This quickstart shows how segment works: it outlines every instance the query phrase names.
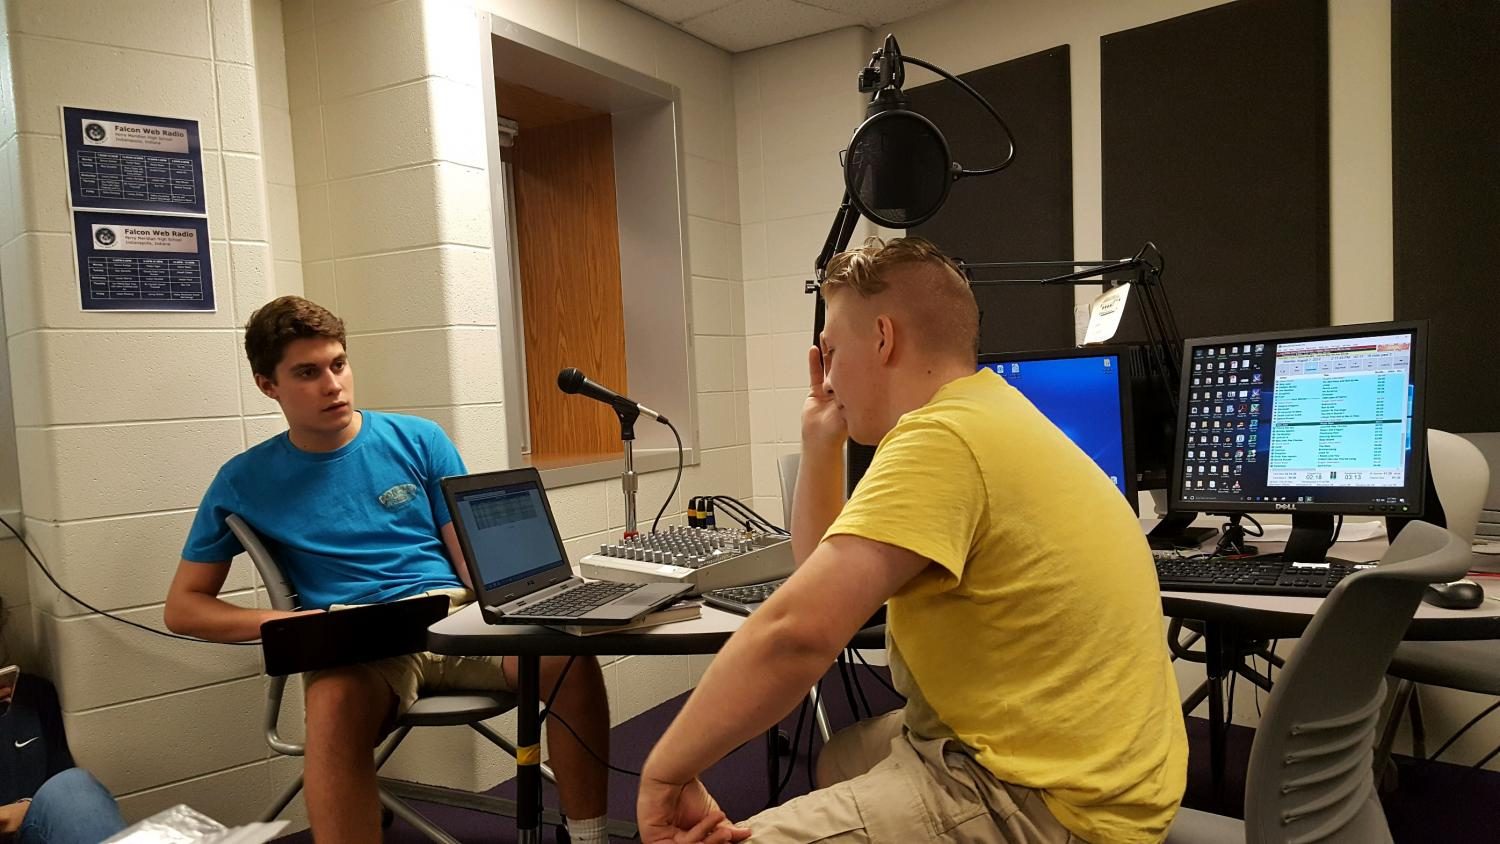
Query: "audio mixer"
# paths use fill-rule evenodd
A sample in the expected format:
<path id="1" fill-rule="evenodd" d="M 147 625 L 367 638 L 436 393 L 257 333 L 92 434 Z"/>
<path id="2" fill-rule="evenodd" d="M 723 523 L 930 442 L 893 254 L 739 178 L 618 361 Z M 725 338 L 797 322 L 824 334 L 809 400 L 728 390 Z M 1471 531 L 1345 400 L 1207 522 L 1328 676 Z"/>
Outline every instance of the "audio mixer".
<path id="1" fill-rule="evenodd" d="M 789 537 L 726 528 L 702 528 L 674 526 L 664 532 L 639 534 L 616 543 L 602 545 L 597 553 L 591 553 L 580 560 L 579 574 L 585 578 L 633 583 L 669 582 L 689 584 L 693 593 L 772 580 L 789 576 L 795 567 Z"/>

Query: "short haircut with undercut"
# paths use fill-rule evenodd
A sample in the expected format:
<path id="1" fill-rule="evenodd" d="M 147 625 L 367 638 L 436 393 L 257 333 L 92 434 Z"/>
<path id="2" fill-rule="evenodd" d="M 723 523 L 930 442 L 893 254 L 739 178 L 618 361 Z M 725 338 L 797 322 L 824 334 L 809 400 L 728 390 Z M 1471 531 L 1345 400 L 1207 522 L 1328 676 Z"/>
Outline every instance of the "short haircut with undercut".
<path id="1" fill-rule="evenodd" d="M 264 305 L 253 313 L 246 325 L 245 350 L 253 373 L 275 381 L 275 371 L 282 359 L 287 346 L 297 339 L 322 337 L 345 345 L 345 327 L 343 321 L 320 305 L 299 296 L 283 296 Z"/>
<path id="2" fill-rule="evenodd" d="M 945 255 L 931 242 L 919 237 L 904 237 L 887 241 L 870 236 L 862 247 L 837 254 L 828 264 L 820 292 L 826 298 L 847 289 L 865 299 L 895 306 L 910 319 L 910 325 L 926 350 L 945 356 L 952 355 L 972 362 L 977 354 L 979 323 L 978 307 L 969 283 L 954 261 Z"/>

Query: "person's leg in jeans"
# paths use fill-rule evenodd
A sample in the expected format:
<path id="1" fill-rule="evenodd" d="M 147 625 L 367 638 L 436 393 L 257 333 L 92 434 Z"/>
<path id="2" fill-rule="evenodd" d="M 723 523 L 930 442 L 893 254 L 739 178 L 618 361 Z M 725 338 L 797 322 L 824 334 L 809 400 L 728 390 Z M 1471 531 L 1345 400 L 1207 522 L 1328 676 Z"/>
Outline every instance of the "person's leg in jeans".
<path id="1" fill-rule="evenodd" d="M 106 788 L 84 769 L 72 768 L 56 774 L 45 782 L 35 794 L 17 834 L 18 844 L 96 844 L 125 828 L 126 824 L 112 796 Z"/>

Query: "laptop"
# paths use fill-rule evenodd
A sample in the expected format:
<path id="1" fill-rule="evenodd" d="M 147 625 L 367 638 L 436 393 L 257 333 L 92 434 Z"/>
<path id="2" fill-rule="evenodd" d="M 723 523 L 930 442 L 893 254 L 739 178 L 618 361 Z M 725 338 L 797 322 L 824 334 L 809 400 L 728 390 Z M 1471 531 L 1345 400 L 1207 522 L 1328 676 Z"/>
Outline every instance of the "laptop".
<path id="1" fill-rule="evenodd" d="M 490 624 L 613 625 L 629 623 L 691 591 L 691 585 L 667 583 L 620 583 L 584 580 L 573 574 L 537 469 L 521 469 L 445 478 L 440 482 L 484 617 Z"/>

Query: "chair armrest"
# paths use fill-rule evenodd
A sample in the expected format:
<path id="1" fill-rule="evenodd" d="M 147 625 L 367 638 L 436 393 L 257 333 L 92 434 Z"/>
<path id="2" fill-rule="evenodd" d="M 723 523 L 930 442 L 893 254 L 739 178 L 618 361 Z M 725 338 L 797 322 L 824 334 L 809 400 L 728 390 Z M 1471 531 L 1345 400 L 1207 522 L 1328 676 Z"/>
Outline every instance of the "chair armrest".
<path id="1" fill-rule="evenodd" d="M 288 756 L 303 756 L 304 746 L 286 741 L 279 736 L 278 729 L 279 716 L 286 680 L 284 676 L 270 677 L 267 693 L 264 723 L 267 743 L 277 753 Z"/>
<path id="2" fill-rule="evenodd" d="M 1175 659 L 1197 663 L 1206 663 L 1207 658 L 1205 653 L 1190 650 L 1192 645 L 1202 638 L 1202 634 L 1185 625 L 1183 619 L 1173 617 L 1170 622 L 1167 638 L 1169 649 Z M 1181 634 L 1186 629 L 1190 635 L 1186 642 L 1182 641 Z"/>

